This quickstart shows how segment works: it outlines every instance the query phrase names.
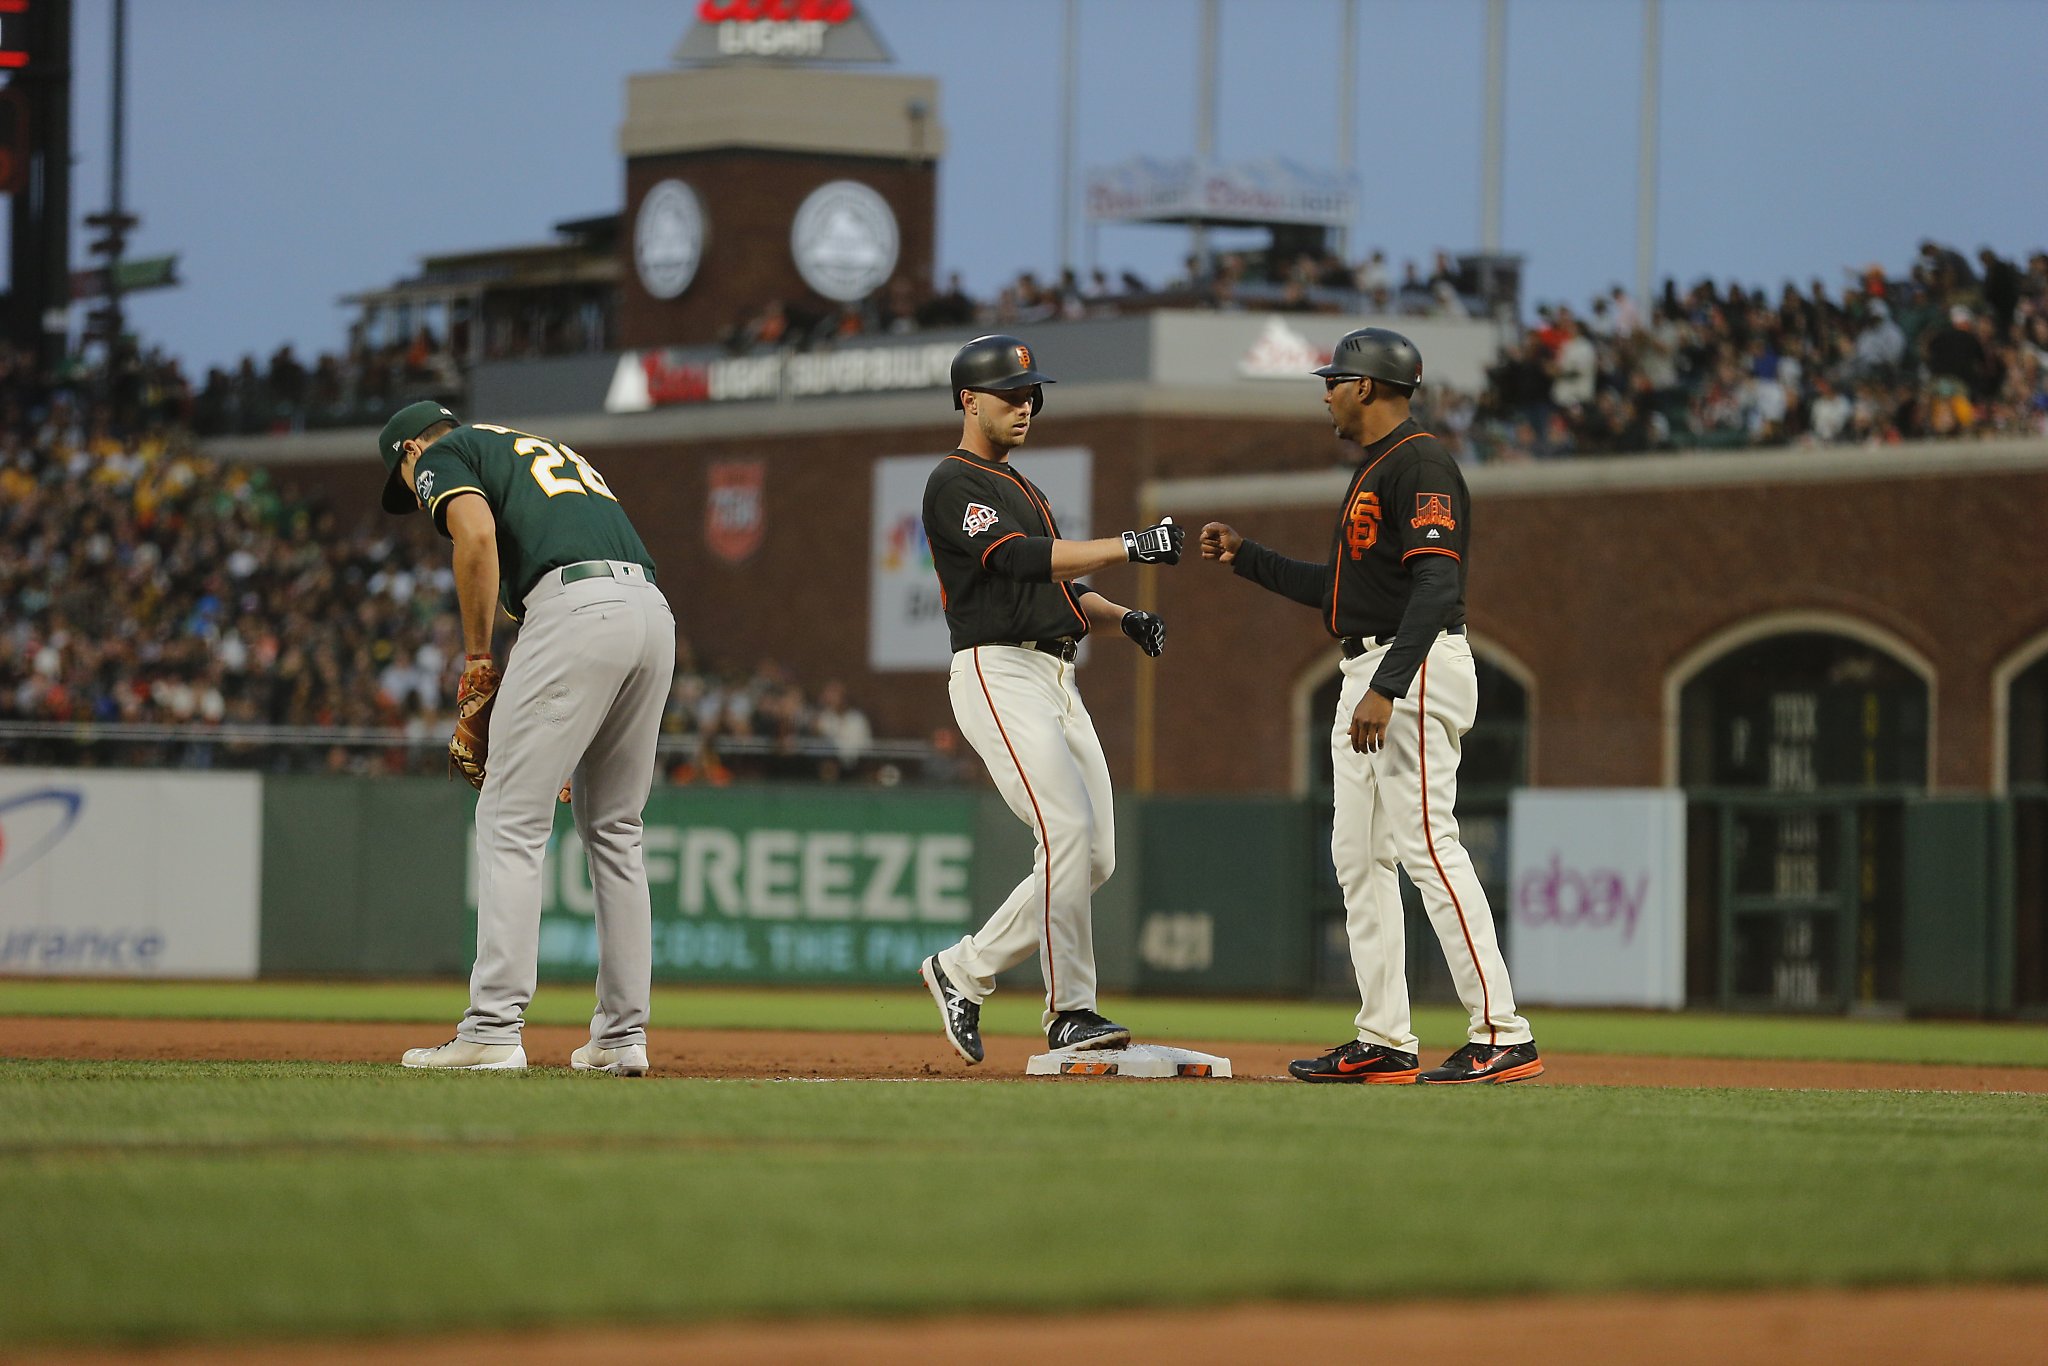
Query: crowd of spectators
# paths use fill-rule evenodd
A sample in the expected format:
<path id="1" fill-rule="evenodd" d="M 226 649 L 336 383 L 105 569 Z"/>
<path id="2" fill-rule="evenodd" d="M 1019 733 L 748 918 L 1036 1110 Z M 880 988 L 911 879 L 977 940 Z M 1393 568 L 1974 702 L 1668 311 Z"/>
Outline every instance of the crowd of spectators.
<path id="1" fill-rule="evenodd" d="M 447 554 L 423 521 L 340 520 L 274 486 L 263 470 L 218 463 L 197 453 L 191 431 L 289 426 L 308 409 L 337 418 L 353 405 L 374 416 L 419 387 L 444 388 L 455 379 L 447 345 L 424 328 L 409 343 L 303 365 L 289 346 L 192 391 L 175 359 L 126 344 L 90 371 L 74 362 L 42 374 L 27 354 L 0 343 L 0 689 L 0 720 L 328 728 L 410 737 L 413 746 L 334 746 L 322 761 L 341 767 L 417 764 L 436 754 L 448 728 L 461 651 Z M 1501 354 L 1479 394 L 1425 384 L 1418 410 L 1464 459 L 1513 460 L 1670 449 L 1845 443 L 2048 432 L 2048 252 L 2012 262 L 1985 247 L 1974 258 L 1930 240 L 1902 275 L 1861 268 L 1835 293 L 1818 280 L 1777 292 L 1707 280 L 1642 303 L 1617 286 L 1582 309 L 1546 303 Z M 922 300 L 900 284 L 862 307 L 812 319 L 778 304 L 736 326 L 727 343 L 738 351 L 948 325 L 1015 326 L 1192 299 L 1211 307 L 1310 311 L 1369 304 L 1394 315 L 1472 312 L 1461 268 L 1441 253 L 1428 276 L 1409 262 L 1397 283 L 1379 251 L 1354 264 L 1306 253 L 1287 260 L 1227 253 L 1155 288 L 1133 275 L 1021 275 L 992 300 L 970 299 L 957 278 Z M 664 729 L 664 767 L 673 782 L 792 776 L 890 781 L 902 771 L 876 758 L 872 728 L 838 681 L 807 688 L 772 660 L 734 671 L 684 648 Z M 957 768 L 957 739 L 944 732 L 924 744 L 932 773 Z M 264 757 L 226 742 L 207 751 L 219 763 L 263 763 Z"/>
<path id="2" fill-rule="evenodd" d="M 308 364 L 289 342 L 279 347 L 263 366 L 248 354 L 232 370 L 213 366 L 190 403 L 190 425 L 200 435 L 252 435 L 349 426 L 376 425 L 394 408 L 423 397 L 452 403 L 461 397 L 465 381 L 452 344 L 428 326 L 419 326 L 408 338 L 377 346 L 365 342 L 358 326 L 345 355 L 323 354 Z"/>
<path id="3" fill-rule="evenodd" d="M 1466 317 L 1488 313 L 1473 266 L 1438 251 L 1427 276 L 1410 260 L 1396 282 L 1382 250 L 1374 250 L 1353 264 L 1330 252 L 1263 251 L 1225 251 L 1208 257 L 1188 256 L 1178 274 L 1154 284 L 1132 270 L 1064 270 L 1049 279 L 1027 270 L 983 299 L 968 295 L 957 272 L 929 296 L 920 298 L 907 279 L 899 278 L 867 300 L 828 309 L 776 299 L 736 320 L 721 339 L 733 354 L 756 354 L 783 348 L 812 349 L 857 336 L 901 334 L 941 327 L 1009 328 L 1176 308 Z"/>
<path id="4" fill-rule="evenodd" d="M 216 461 L 199 453 L 184 428 L 155 420 L 124 428 L 104 403 L 79 401 L 105 377 L 39 374 L 24 354 L 0 345 L 0 684 L 0 721 L 60 724 L 9 744 L 19 759 L 361 771 L 423 771 L 440 767 L 463 660 L 450 557 L 424 519 L 342 518 L 277 486 L 264 469 Z M 839 681 L 809 690 L 773 661 L 736 674 L 697 657 L 685 642 L 665 727 L 665 769 L 676 782 L 774 776 L 888 782 L 905 774 L 876 760 L 873 732 Z M 323 731 L 310 745 L 259 744 L 252 728 Z M 190 728 L 191 739 L 135 738 L 166 727 Z M 81 748 L 85 722 L 117 728 Z M 508 623 L 502 648 L 517 649 Z"/>
<path id="5" fill-rule="evenodd" d="M 1500 356 L 1477 403 L 1447 402 L 1463 423 L 1459 437 L 1474 458 L 1510 460 L 1674 449 L 1887 443 L 1980 435 L 2038 435 L 2048 432 L 2048 253 L 2033 252 L 2023 265 L 1983 247 L 1974 264 L 1955 248 L 1927 241 L 1906 273 L 1891 277 L 1875 265 L 1855 272 L 1837 294 L 1816 278 L 1803 289 L 1787 282 L 1775 298 L 1762 288 L 1702 281 L 1683 291 L 1672 281 L 1647 309 L 1617 286 L 1582 312 L 1563 304 L 1538 306 L 1533 325 Z"/>
<path id="6" fill-rule="evenodd" d="M 1639 302 L 1618 286 L 1583 306 L 1540 304 L 1524 326 L 1473 259 L 1436 251 L 1426 266 L 1409 259 L 1397 271 L 1379 248 L 1349 260 L 1327 251 L 1228 251 L 1186 258 L 1179 273 L 1155 283 L 1131 271 L 1023 272 L 986 298 L 969 295 L 957 273 L 927 292 L 901 277 L 868 299 L 840 306 L 775 300 L 734 320 L 720 340 L 733 355 L 817 349 L 858 337 L 907 334 L 937 328 L 1009 329 L 1174 307 L 1406 317 L 1493 317 L 1512 333 L 1480 394 L 1426 386 L 1425 411 L 1467 459 L 1515 459 L 1675 448 L 1890 440 L 2040 430 L 2048 336 L 2048 262 L 2037 252 L 2022 266 L 1983 249 L 1974 263 L 1954 249 L 1928 241 L 1903 276 L 1865 268 L 1834 294 L 1819 280 L 1778 292 L 1707 280 Z M 393 406 L 422 396 L 460 402 L 468 344 L 459 326 L 446 337 L 419 325 L 403 339 L 371 346 L 357 327 L 345 355 L 302 361 L 288 343 L 261 364 L 250 355 L 232 370 L 213 368 L 195 393 L 174 362 L 152 353 L 129 364 L 132 407 L 167 415 L 203 434 L 272 432 L 371 423 Z M 526 350 L 589 349 L 596 322 L 537 331 Z"/>

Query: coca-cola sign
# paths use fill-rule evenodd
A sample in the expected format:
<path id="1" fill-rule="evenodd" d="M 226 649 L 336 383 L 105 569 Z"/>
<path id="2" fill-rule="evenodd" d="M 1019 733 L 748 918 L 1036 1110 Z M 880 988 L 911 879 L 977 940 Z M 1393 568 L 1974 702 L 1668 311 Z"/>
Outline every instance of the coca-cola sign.
<path id="1" fill-rule="evenodd" d="M 742 61 L 842 63 L 886 63 L 893 59 L 854 0 L 699 0 L 695 23 L 673 56 L 678 63 L 717 63 Z"/>

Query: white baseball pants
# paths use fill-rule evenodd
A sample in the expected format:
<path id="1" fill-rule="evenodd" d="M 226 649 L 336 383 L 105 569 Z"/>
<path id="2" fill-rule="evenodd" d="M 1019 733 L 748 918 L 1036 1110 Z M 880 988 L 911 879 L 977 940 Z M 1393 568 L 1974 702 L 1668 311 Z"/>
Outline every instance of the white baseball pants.
<path id="1" fill-rule="evenodd" d="M 948 978 L 969 998 L 981 1002 L 996 988 L 995 976 L 1039 952 L 1046 991 L 1045 1026 L 1061 1011 L 1096 1007 L 1096 973 L 1092 939 L 1091 893 L 1111 876 L 1115 858 L 1114 808 L 1107 765 L 1091 719 L 1074 685 L 1074 666 L 1048 654 L 1012 646 L 981 646 L 955 653 L 948 691 L 961 732 L 980 756 L 1008 805 L 1037 835 L 1033 867 L 981 929 L 936 955 Z"/>
<path id="2" fill-rule="evenodd" d="M 1439 634 L 1406 697 L 1395 701 L 1384 745 L 1376 754 L 1356 754 L 1350 740 L 1351 720 L 1388 647 L 1380 646 L 1342 664 L 1344 678 L 1331 734 L 1335 795 L 1332 848 L 1335 870 L 1344 894 L 1348 940 L 1363 1003 L 1356 1020 L 1359 1039 L 1411 1054 L 1418 1051 L 1406 982 L 1404 918 L 1396 864 L 1404 868 L 1419 891 L 1470 1019 L 1467 1040 L 1496 1046 L 1528 1041 L 1532 1032 L 1516 1011 L 1507 970 L 1497 943 L 1490 906 L 1459 837 L 1454 810 L 1461 739 L 1476 717 L 1477 681 L 1469 644 L 1462 635 Z"/>
<path id="3" fill-rule="evenodd" d="M 483 1044 L 517 1043 L 536 983 L 544 858 L 553 827 L 557 793 L 574 776 L 573 812 L 588 857 L 596 907 L 599 959 L 592 1039 L 608 1049 L 644 1043 L 651 991 L 651 908 L 642 847 L 642 820 L 653 777 L 660 720 L 673 680 L 675 623 L 666 600 L 636 563 L 610 562 L 615 574 L 562 584 L 558 572 L 546 575 L 525 599 L 525 616 L 490 717 L 487 773 L 477 806 L 478 942 L 469 1009 L 457 1031 L 460 1038 Z"/>

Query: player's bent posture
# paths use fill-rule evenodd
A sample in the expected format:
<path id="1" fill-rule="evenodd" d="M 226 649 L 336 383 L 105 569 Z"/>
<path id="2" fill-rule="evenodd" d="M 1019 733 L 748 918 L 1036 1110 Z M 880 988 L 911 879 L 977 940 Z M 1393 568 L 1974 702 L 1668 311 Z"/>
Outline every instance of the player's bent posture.
<path id="1" fill-rule="evenodd" d="M 449 1044 L 406 1051 L 405 1067 L 512 1070 L 526 1065 L 521 1028 L 536 983 L 543 862 L 559 793 L 571 800 L 595 892 L 599 963 L 590 1042 L 571 1053 L 571 1067 L 637 1077 L 647 1072 L 646 1029 L 651 989 L 650 903 L 642 849 L 642 815 L 652 782 L 660 718 L 672 683 L 676 623 L 654 580 L 654 563 L 607 483 L 579 454 L 559 442 L 489 424 L 460 425 L 449 410 L 429 400 L 400 409 L 379 434 L 380 455 L 387 470 L 381 505 L 395 515 L 426 509 L 453 544 L 454 571 L 467 656 L 450 759 L 481 792 L 477 805 L 478 943 L 468 1010 Z M 500 600 L 522 627 L 501 681 L 492 655 L 492 630 Z"/>
<path id="2" fill-rule="evenodd" d="M 1434 1083 L 1504 1082 L 1533 1077 L 1543 1070 L 1527 1023 L 1517 1014 L 1487 900 L 1460 839 L 1454 813 L 1460 740 L 1476 718 L 1477 676 L 1465 633 L 1466 552 L 1470 517 L 1468 493 L 1456 461 L 1409 416 L 1410 398 L 1423 373 L 1419 351 L 1398 333 L 1369 327 L 1344 335 L 1324 368 L 1325 403 L 1337 434 L 1363 446 L 1363 458 L 1341 505 L 1327 565 L 1289 559 L 1214 521 L 1201 531 L 1201 553 L 1266 588 L 1319 610 L 1324 628 L 1341 642 L 1344 679 L 1331 736 L 1335 791 L 1332 854 L 1345 901 L 1349 943 L 1362 1000 L 1354 1037 L 1320 1057 L 1290 1063 L 1291 1075 L 1309 1082 Z M 1470 1018 L 1468 1042 L 1436 1069 L 1420 1070 L 1405 977 L 1404 925 L 1396 864 L 1403 866 L 1421 894 Z"/>
<path id="3" fill-rule="evenodd" d="M 951 363 L 954 406 L 964 412 L 960 446 L 933 469 L 923 500 L 923 524 L 938 575 L 953 649 L 948 692 L 961 732 L 977 751 L 1012 811 L 1037 835 L 1033 869 L 979 931 L 923 961 L 920 974 L 938 1005 L 946 1038 L 969 1065 L 984 1059 L 978 1014 L 999 973 L 1039 953 L 1045 987 L 1044 1025 L 1051 1048 L 1100 1049 L 1128 1043 L 1130 1031 L 1097 1013 L 1091 894 L 1111 875 L 1115 856 L 1112 792 L 1101 746 L 1073 678 L 1077 642 L 1094 628 L 1116 628 L 1152 657 L 1162 652 L 1165 628 L 1159 616 L 1122 607 L 1078 580 L 1084 575 L 1119 563 L 1176 564 L 1185 533 L 1169 519 L 1142 531 L 1087 542 L 1063 539 L 1046 498 L 1009 458 L 1025 442 L 1050 378 L 1037 370 L 1030 349 L 1016 337 L 994 334 L 967 343 Z"/>

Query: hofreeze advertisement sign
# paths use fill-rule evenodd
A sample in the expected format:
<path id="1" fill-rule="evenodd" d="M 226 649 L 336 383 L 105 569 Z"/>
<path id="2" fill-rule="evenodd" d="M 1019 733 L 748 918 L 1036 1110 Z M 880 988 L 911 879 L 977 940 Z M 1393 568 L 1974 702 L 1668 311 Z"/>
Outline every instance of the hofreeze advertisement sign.
<path id="1" fill-rule="evenodd" d="M 922 958 L 959 939 L 970 927 L 976 803 L 954 794 L 859 795 L 724 789 L 656 789 L 645 811 L 644 844 L 653 915 L 653 969 L 657 981 L 903 984 L 912 979 Z M 596 902 L 586 854 L 564 807 L 545 864 L 539 964 L 542 977 L 588 981 L 597 966 Z M 472 861 L 469 900 L 474 909 L 475 879 Z"/>

